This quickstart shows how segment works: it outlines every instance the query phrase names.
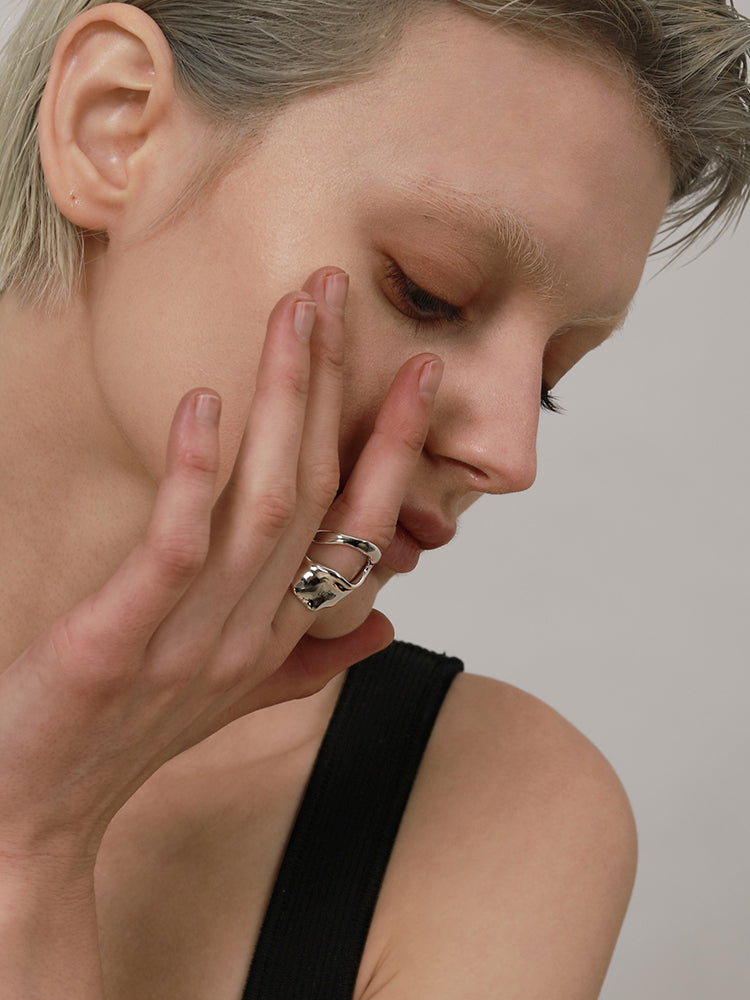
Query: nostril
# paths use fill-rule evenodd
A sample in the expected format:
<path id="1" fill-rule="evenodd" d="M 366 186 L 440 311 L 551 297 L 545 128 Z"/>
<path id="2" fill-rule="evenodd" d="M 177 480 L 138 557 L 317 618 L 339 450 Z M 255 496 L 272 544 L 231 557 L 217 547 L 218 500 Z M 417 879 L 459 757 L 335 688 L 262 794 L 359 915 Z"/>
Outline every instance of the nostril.
<path id="1" fill-rule="evenodd" d="M 508 454 L 478 470 L 478 476 L 475 477 L 476 489 L 486 494 L 501 494 L 522 492 L 530 488 L 536 479 L 537 467 L 536 454 L 535 449 L 531 454 L 514 456 Z"/>

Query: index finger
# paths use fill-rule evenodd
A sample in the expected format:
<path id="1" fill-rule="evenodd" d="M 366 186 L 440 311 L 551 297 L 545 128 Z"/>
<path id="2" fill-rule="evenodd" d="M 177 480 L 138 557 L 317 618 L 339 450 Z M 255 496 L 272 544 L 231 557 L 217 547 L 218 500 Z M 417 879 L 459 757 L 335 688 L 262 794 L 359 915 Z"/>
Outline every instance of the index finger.
<path id="1" fill-rule="evenodd" d="M 406 491 L 421 454 L 429 428 L 434 399 L 443 371 L 443 362 L 436 355 L 426 354 L 410 359 L 398 372 L 378 415 L 374 428 L 341 494 L 332 505 L 322 523 L 321 528 L 367 540 L 384 550 L 392 540 Z M 310 550 L 311 558 L 320 558 L 324 564 L 334 561 L 337 572 L 351 577 L 362 568 L 362 555 L 345 548 L 338 549 L 333 560 L 330 549 L 326 551 L 313 544 Z"/>
<path id="2" fill-rule="evenodd" d="M 418 355 L 405 363 L 397 374 L 376 420 L 374 428 L 342 492 L 330 509 L 330 521 L 334 528 L 372 541 L 383 549 L 391 541 L 406 490 L 422 451 L 429 428 L 433 403 L 443 373 L 443 361 L 435 355 Z"/>

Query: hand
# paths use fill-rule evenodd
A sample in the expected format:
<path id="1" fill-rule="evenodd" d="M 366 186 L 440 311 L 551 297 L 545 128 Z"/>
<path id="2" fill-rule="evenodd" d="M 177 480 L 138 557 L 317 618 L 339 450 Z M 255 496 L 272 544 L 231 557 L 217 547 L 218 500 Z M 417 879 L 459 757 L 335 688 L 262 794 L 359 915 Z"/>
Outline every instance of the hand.
<path id="1" fill-rule="evenodd" d="M 434 392 L 420 392 L 420 378 L 442 364 L 432 355 L 413 358 L 400 369 L 378 416 L 376 426 L 343 491 L 330 506 L 339 489 L 338 447 L 344 349 L 343 304 L 347 277 L 330 268 L 315 273 L 302 291 L 282 298 L 271 315 L 244 437 L 228 484 L 216 502 L 219 461 L 219 398 L 210 390 L 193 390 L 179 404 L 170 433 L 165 472 L 144 539 L 103 587 L 56 622 L 0 676 L 0 852 L 6 858 L 95 857 L 104 830 L 115 813 L 161 764 L 237 717 L 272 702 L 310 694 L 341 669 L 387 644 L 392 634 L 389 623 L 375 613 L 349 635 L 328 641 L 305 636 L 316 617 L 289 592 L 320 523 L 387 547 L 428 428 Z M 347 573 L 340 559 L 354 554 L 329 549 L 331 563 Z"/>

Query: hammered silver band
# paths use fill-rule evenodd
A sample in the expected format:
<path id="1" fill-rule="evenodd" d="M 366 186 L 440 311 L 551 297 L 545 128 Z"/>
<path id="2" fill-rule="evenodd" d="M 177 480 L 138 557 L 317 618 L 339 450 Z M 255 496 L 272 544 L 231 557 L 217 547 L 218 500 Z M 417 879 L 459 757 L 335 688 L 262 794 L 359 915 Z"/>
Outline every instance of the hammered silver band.
<path id="1" fill-rule="evenodd" d="M 315 535 L 313 540 L 315 544 L 342 545 L 357 550 L 365 559 L 364 565 L 352 580 L 348 580 L 336 571 L 306 558 L 309 567 L 292 587 L 292 591 L 298 599 L 312 611 L 335 605 L 354 590 L 361 586 L 373 567 L 381 559 L 382 552 L 374 543 L 348 535 L 320 529 Z"/>

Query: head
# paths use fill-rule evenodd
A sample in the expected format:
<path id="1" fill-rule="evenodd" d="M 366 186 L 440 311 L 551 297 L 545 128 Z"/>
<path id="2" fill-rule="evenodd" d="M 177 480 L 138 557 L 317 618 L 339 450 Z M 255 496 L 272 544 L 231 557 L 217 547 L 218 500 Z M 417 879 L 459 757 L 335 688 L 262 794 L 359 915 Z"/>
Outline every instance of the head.
<path id="1" fill-rule="evenodd" d="M 487 20 L 621 66 L 669 150 L 674 179 L 664 231 L 681 230 L 676 244 L 685 245 L 704 231 L 730 223 L 745 204 L 750 163 L 745 55 L 750 45 L 750 27 L 725 0 L 512 0 L 499 4 L 491 0 L 243 0 L 125 0 L 150 15 L 164 33 L 173 54 L 177 87 L 213 127 L 211 150 L 173 207 L 175 211 L 212 180 L 250 136 L 258 134 L 267 120 L 300 94 L 365 75 L 392 49 L 409 19 L 418 11 L 447 6 L 461 8 Z M 6 137 L 0 157 L 0 289 L 13 284 L 34 300 L 51 304 L 65 300 L 81 274 L 82 253 L 81 230 L 56 205 L 45 182 L 36 139 L 37 113 L 57 41 L 64 28 L 78 15 L 108 0 L 32 0 L 8 48 L 0 81 L 2 134 Z"/>
<path id="2" fill-rule="evenodd" d="M 227 473 L 239 442 L 266 318 L 274 302 L 323 263 L 344 267 L 351 275 L 347 387 L 340 449 L 346 475 L 398 365 L 413 354 L 429 349 L 445 358 L 446 371 L 425 452 L 405 505 L 420 524 L 450 524 L 478 495 L 525 489 L 533 481 L 540 384 L 554 382 L 622 322 L 664 214 L 694 235 L 731 218 L 744 203 L 748 176 L 748 120 L 743 57 L 750 31 L 726 4 L 709 0 L 642 2 L 618 0 L 518 0 L 499 5 L 481 0 L 268 0 L 139 0 L 131 4 L 34 0 L 12 48 L 3 95 L 7 116 L 0 226 L 5 285 L 24 298 L 58 310 L 85 298 L 93 373 L 102 408 L 145 469 L 158 478 L 168 420 L 178 398 L 195 384 L 211 384 L 224 397 Z"/>

